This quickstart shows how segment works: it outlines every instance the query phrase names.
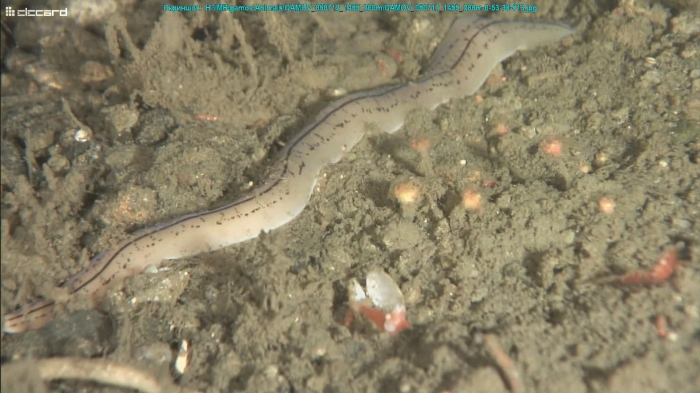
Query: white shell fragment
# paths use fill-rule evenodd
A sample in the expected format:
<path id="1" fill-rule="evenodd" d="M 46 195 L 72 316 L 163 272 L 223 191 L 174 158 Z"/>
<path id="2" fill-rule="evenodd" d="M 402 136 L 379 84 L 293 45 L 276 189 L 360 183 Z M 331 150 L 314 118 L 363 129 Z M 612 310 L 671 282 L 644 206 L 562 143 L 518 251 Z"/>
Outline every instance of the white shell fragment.
<path id="1" fill-rule="evenodd" d="M 178 353 L 173 366 L 175 372 L 181 375 L 185 373 L 188 363 L 189 352 L 188 354 L 189 345 L 187 340 L 182 340 Z"/>
<path id="2" fill-rule="evenodd" d="M 350 281 L 348 290 L 349 294 L 349 298 L 351 302 L 360 302 L 364 301 L 367 297 L 364 290 L 357 280 L 353 278 Z"/>
<path id="3" fill-rule="evenodd" d="M 397 284 L 389 275 L 382 271 L 372 271 L 368 273 L 366 280 L 367 295 L 371 299 L 374 306 L 386 313 L 390 313 L 399 310 L 405 310 L 405 304 L 403 295 Z"/>
<path id="4" fill-rule="evenodd" d="M 347 95 L 347 89 L 340 87 L 336 88 L 333 88 L 329 90 L 328 89 L 327 95 L 330 97 L 335 97 L 333 98 L 342 97 L 346 95 Z"/>
<path id="5" fill-rule="evenodd" d="M 88 129 L 85 129 L 81 128 L 76 131 L 74 135 L 74 139 L 78 142 L 83 143 L 90 141 L 92 138 L 92 131 Z"/>

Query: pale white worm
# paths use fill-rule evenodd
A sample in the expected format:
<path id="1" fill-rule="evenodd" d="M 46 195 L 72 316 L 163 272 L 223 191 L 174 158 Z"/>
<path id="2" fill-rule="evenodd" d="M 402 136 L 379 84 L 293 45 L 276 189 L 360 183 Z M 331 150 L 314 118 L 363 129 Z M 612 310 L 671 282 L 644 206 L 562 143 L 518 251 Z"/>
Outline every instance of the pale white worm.
<path id="1" fill-rule="evenodd" d="M 143 271 L 147 266 L 214 250 L 257 237 L 263 231 L 269 231 L 287 224 L 303 211 L 309 200 L 320 172 L 326 165 L 337 162 L 362 139 L 369 124 L 388 133 L 394 133 L 402 127 L 409 111 L 418 108 L 432 109 L 452 99 L 471 95 L 481 86 L 495 66 L 518 50 L 561 39 L 574 31 L 570 27 L 556 22 L 536 21 L 497 21 L 467 17 L 456 20 L 435 52 L 426 71 L 417 81 L 355 93 L 331 103 L 320 112 L 312 123 L 303 128 L 297 136 L 287 143 L 267 180 L 247 195 L 232 203 L 214 210 L 185 215 L 137 232 L 113 249 L 100 253 L 81 271 L 62 284 L 71 294 L 91 297 L 95 303 L 101 300 L 109 287 Z M 53 318 L 54 301 L 43 300 L 6 315 L 3 327 L 4 332 L 15 333 L 41 326 Z"/>

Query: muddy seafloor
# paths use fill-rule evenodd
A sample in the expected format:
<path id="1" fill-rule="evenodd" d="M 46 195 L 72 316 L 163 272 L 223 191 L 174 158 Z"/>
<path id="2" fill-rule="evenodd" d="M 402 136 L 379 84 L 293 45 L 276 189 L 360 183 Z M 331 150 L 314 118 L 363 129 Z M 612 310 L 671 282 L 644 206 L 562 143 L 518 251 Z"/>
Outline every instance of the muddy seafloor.
<path id="1" fill-rule="evenodd" d="M 200 13 L 164 14 L 161 3 L 114 2 L 127 27 L 94 11 L 65 18 L 3 19 L 2 132 L 2 305 L 5 312 L 39 295 L 60 299 L 57 320 L 39 330 L 2 337 L 3 365 L 25 359 L 64 356 L 103 358 L 129 365 L 186 388 L 210 392 L 350 392 L 509 391 L 494 360 L 474 338 L 481 332 L 493 333 L 518 367 L 525 390 L 543 392 L 688 392 L 700 390 L 700 271 L 700 48 L 697 12 L 677 3 L 540 1 L 537 14 L 497 13 L 491 17 L 559 19 L 577 28 L 575 37 L 513 56 L 498 67 L 477 94 L 439 107 L 411 112 L 403 129 L 392 136 L 372 132 L 337 164 L 326 168 L 306 210 L 289 225 L 253 240 L 207 254 L 168 262 L 159 273 L 134 277 L 111 291 L 101 310 L 91 309 L 86 299 L 68 297 L 57 285 L 98 253 L 128 237 L 128 232 L 181 215 L 227 204 L 262 180 L 274 154 L 340 90 L 353 91 L 415 79 L 456 13 Z M 345 327 L 347 280 L 379 268 L 395 279 L 405 295 L 411 329 L 388 336 L 361 322 Z M 623 286 L 605 284 L 608 278 L 635 270 L 651 269 L 663 253 L 675 247 L 684 263 L 669 279 L 657 285 Z M 128 391 L 86 381 L 51 381 L 48 392 Z M 424 191 L 414 207 L 401 207 L 390 193 L 396 184 L 411 180 Z M 39 389 L 28 362 L 26 373 L 2 374 L 4 391 Z M 183 339 L 189 343 L 189 365 L 182 376 L 172 375 L 173 353 Z M 480 207 L 470 210 L 460 205 L 464 191 L 481 195 Z M 543 145 L 561 140 L 561 155 L 546 154 Z M 420 154 L 411 145 L 427 139 L 430 149 Z M 615 202 L 613 211 L 601 211 L 602 198 Z M 658 321 L 666 321 L 665 337 Z"/>

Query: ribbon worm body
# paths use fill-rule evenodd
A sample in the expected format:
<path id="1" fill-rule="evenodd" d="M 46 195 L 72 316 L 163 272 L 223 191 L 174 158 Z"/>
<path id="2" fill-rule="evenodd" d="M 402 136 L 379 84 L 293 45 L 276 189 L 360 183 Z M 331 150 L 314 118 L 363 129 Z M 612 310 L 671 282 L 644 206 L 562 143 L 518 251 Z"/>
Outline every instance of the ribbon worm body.
<path id="1" fill-rule="evenodd" d="M 269 231 L 287 224 L 303 211 L 309 200 L 321 170 L 328 164 L 335 163 L 361 140 L 369 124 L 392 134 L 401 128 L 408 113 L 415 108 L 433 109 L 452 99 L 471 95 L 481 86 L 496 65 L 519 50 L 558 40 L 574 32 L 569 26 L 553 22 L 533 21 L 496 21 L 467 17 L 456 20 L 435 52 L 426 71 L 417 81 L 355 93 L 331 103 L 318 114 L 316 118 L 285 146 L 268 179 L 252 192 L 230 204 L 214 210 L 189 214 L 137 232 L 113 249 L 101 253 L 92 259 L 88 266 L 61 285 L 72 295 L 91 297 L 96 304 L 103 298 L 108 288 L 131 276 L 142 272 L 147 266 L 214 250 L 257 237 L 261 231 Z M 6 315 L 2 330 L 12 333 L 38 328 L 53 318 L 54 300 L 43 300 Z"/>

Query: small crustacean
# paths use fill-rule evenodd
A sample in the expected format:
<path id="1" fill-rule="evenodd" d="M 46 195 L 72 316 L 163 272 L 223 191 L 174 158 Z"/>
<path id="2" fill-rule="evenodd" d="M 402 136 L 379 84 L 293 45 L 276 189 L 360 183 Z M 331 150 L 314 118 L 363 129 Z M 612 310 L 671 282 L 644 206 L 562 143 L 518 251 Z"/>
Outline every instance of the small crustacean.
<path id="1" fill-rule="evenodd" d="M 620 276 L 614 278 L 613 282 L 621 284 L 656 284 L 664 282 L 671 276 L 678 267 L 682 265 L 678 260 L 678 254 L 677 249 L 674 248 L 666 252 L 655 264 L 651 270 L 639 270 L 631 271 Z"/>
<path id="2" fill-rule="evenodd" d="M 406 309 L 403 295 L 398 286 L 390 276 L 382 271 L 370 271 L 367 276 L 366 281 L 366 292 L 355 278 L 351 279 L 348 288 L 350 309 L 356 313 L 362 313 L 378 327 L 382 330 L 389 333 L 395 334 L 410 326 L 406 319 Z M 351 322 L 352 318 L 348 318 L 347 325 Z"/>

